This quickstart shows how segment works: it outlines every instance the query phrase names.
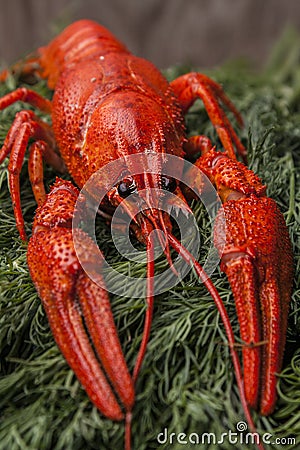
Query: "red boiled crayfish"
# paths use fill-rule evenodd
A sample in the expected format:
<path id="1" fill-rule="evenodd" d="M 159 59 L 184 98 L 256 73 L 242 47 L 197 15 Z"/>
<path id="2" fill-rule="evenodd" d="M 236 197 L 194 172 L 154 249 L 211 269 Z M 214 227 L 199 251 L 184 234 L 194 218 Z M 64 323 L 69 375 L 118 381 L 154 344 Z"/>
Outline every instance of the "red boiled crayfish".
<path id="1" fill-rule="evenodd" d="M 111 312 L 107 293 L 100 283 L 90 279 L 81 267 L 80 261 L 88 259 L 91 264 L 97 247 L 84 231 L 77 231 L 83 250 L 81 255 L 75 252 L 72 234 L 72 219 L 79 192 L 71 182 L 58 179 L 47 196 L 43 183 L 43 159 L 61 173 L 67 168 L 77 186 L 81 189 L 96 171 L 116 159 L 142 153 L 176 156 L 180 158 L 200 153 L 195 165 L 208 177 L 217 190 L 223 204 L 214 229 L 215 243 L 220 252 L 221 267 L 228 277 L 234 296 L 243 345 L 243 376 L 240 370 L 229 320 L 220 298 L 209 279 L 204 282 L 214 298 L 221 314 L 230 344 L 242 401 L 247 418 L 251 423 L 250 406 L 266 416 L 272 412 L 276 401 L 276 374 L 281 370 L 292 281 L 292 250 L 284 219 L 274 201 L 266 196 L 265 187 L 257 176 L 236 158 L 235 152 L 246 161 L 246 151 L 223 110 L 222 104 L 233 113 L 238 123 L 242 124 L 241 116 L 218 83 L 199 73 L 188 73 L 169 83 L 150 62 L 134 56 L 106 29 L 92 21 L 82 20 L 69 26 L 47 46 L 38 49 L 37 54 L 14 66 L 12 70 L 23 75 L 32 74 L 47 79 L 49 88 L 54 90 L 52 102 L 23 86 L 1 98 L 0 110 L 18 101 L 27 103 L 52 116 L 51 127 L 30 110 L 17 113 L 0 152 L 0 164 L 9 155 L 9 182 L 16 222 L 21 238 L 26 239 L 21 207 L 19 177 L 25 154 L 30 140 L 28 169 L 34 195 L 38 206 L 28 247 L 28 264 L 31 276 L 45 308 L 56 342 L 92 401 L 104 415 L 114 420 L 123 420 L 125 409 L 127 428 L 126 447 L 130 447 L 130 417 L 134 402 L 134 387 L 144 356 L 149 335 L 153 305 L 153 284 L 148 282 L 145 330 L 133 375 L 129 373 L 121 348 Z M 151 233 L 155 230 L 162 230 L 167 242 L 165 253 L 171 265 L 170 246 L 195 268 L 201 277 L 201 266 L 172 234 L 172 223 L 168 214 L 152 203 L 147 194 L 143 199 L 148 207 L 136 216 L 125 201 L 133 193 L 138 197 L 145 191 L 152 189 L 172 192 L 189 210 L 188 201 L 189 194 L 176 179 L 147 171 L 132 175 L 132 168 L 129 164 L 122 180 L 108 191 L 101 208 L 110 213 L 121 204 L 132 219 L 132 230 L 138 240 L 147 245 L 147 273 L 149 280 L 153 277 L 154 269 Z M 202 101 L 224 147 L 224 152 L 218 152 L 204 136 L 185 138 L 184 114 L 199 97 Z M 201 186 L 202 180 L 196 178 L 192 182 Z M 225 216 L 226 235 L 221 225 Z"/>

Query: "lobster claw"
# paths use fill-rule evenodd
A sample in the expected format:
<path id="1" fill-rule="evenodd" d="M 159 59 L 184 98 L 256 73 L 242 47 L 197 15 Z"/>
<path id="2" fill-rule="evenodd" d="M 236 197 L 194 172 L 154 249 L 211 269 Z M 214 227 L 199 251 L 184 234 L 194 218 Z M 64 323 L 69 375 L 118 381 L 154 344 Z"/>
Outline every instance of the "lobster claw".
<path id="1" fill-rule="evenodd" d="M 220 216 L 216 221 L 215 232 L 215 244 L 219 251 L 223 250 L 221 257 L 221 269 L 226 273 L 234 296 L 240 328 L 240 335 L 244 344 L 242 352 L 243 356 L 244 386 L 246 398 L 250 406 L 259 410 L 261 414 L 268 415 L 273 411 L 276 400 L 276 376 L 281 370 L 284 349 L 293 274 L 292 249 L 285 221 L 279 209 L 273 200 L 265 196 L 259 197 L 252 193 L 251 195 L 228 201 L 223 205 L 223 211 L 226 223 L 226 241 L 224 247 L 223 221 Z"/>
<path id="2" fill-rule="evenodd" d="M 223 204 L 216 217 L 214 232 L 214 242 L 221 259 L 221 268 L 227 275 L 234 297 L 240 329 L 240 336 L 243 342 L 243 364 L 245 397 L 250 406 L 259 410 L 261 414 L 268 415 L 273 411 L 276 400 L 276 376 L 281 370 L 285 344 L 288 313 L 293 281 L 293 265 L 292 248 L 287 228 L 283 217 L 275 201 L 265 195 L 266 189 L 257 175 L 241 163 L 228 157 L 226 153 L 217 152 L 211 145 L 207 148 L 201 148 L 202 154 L 195 164 L 207 175 L 216 188 Z"/>
<path id="3" fill-rule="evenodd" d="M 113 420 L 122 420 L 124 416 L 122 409 L 130 413 L 134 402 L 134 387 L 123 354 L 114 322 L 107 293 L 101 286 L 102 282 L 97 283 L 91 280 L 82 269 L 79 260 L 88 258 L 92 265 L 98 262 L 92 260 L 99 249 L 84 231 L 77 229 L 77 237 L 81 242 L 82 254 L 76 254 L 74 246 L 71 227 L 75 204 L 78 196 L 78 190 L 69 182 L 57 179 L 45 201 L 37 210 L 33 227 L 33 235 L 29 241 L 27 259 L 31 276 L 44 306 L 55 340 L 68 363 L 85 389 L 91 400 L 104 415 Z"/>

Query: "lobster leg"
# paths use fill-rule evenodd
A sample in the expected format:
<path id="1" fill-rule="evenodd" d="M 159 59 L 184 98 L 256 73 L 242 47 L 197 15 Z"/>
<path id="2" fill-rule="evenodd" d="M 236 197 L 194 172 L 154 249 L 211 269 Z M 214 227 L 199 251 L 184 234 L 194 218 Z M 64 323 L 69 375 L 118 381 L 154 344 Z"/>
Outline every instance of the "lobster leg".
<path id="1" fill-rule="evenodd" d="M 39 64 L 40 56 L 36 54 L 31 54 L 24 61 L 16 62 L 9 70 L 5 69 L 0 72 L 0 82 L 5 82 L 11 73 L 14 76 L 21 76 L 22 80 L 26 80 L 29 76 L 29 79 L 36 74 L 37 75 L 41 75 L 41 69 Z"/>
<path id="2" fill-rule="evenodd" d="M 54 139 L 51 131 L 48 125 L 37 118 L 33 112 L 29 111 L 22 111 L 17 114 L 15 119 L 4 142 L 2 149 L 0 151 L 0 165 L 10 152 L 10 158 L 8 167 L 9 173 L 9 183 L 13 204 L 17 227 L 22 239 L 26 241 L 26 236 L 23 217 L 21 208 L 20 191 L 20 174 L 29 140 L 32 138 L 38 140 L 30 148 L 30 155 L 28 168 L 34 195 L 38 205 L 45 200 L 45 193 L 42 174 L 43 170 L 42 163 L 43 158 L 61 172 L 64 171 L 65 166 L 61 159 L 54 150 Z"/>
<path id="3" fill-rule="evenodd" d="M 46 197 L 46 193 L 43 180 L 43 159 L 45 159 L 45 155 L 50 154 L 51 148 L 43 141 L 36 141 L 30 146 L 29 151 L 28 171 L 32 189 L 37 205 L 41 205 L 45 201 Z M 18 179 L 14 182 L 19 186 Z"/>
<path id="4" fill-rule="evenodd" d="M 40 95 L 36 92 L 32 90 L 28 89 L 24 87 L 20 87 L 14 91 L 0 98 L 0 110 L 4 109 L 16 102 L 21 101 L 28 103 L 32 106 L 37 108 L 46 113 L 51 113 L 52 107 L 51 102 L 47 99 Z"/>
<path id="5" fill-rule="evenodd" d="M 235 159 L 235 149 L 246 161 L 246 150 L 240 141 L 233 128 L 229 120 L 222 109 L 221 104 L 224 104 L 234 115 L 240 126 L 244 125 L 240 114 L 230 100 L 223 91 L 220 85 L 208 77 L 199 73 L 193 72 L 181 76 L 170 83 L 171 86 L 177 96 L 184 113 L 192 106 L 196 99 L 200 98 L 203 102 L 209 117 L 212 123 L 215 127 L 221 141 L 226 151 L 231 158 Z"/>

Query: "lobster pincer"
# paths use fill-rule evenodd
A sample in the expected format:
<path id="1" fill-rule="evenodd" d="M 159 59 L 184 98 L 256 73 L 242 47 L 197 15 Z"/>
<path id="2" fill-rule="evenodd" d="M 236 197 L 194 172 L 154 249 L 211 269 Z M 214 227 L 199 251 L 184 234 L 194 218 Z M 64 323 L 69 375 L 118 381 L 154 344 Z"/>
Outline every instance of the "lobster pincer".
<path id="1" fill-rule="evenodd" d="M 214 241 L 221 258 L 221 268 L 227 275 L 234 297 L 240 328 L 240 334 L 243 344 L 243 366 L 245 395 L 250 406 L 259 410 L 262 415 L 268 415 L 273 411 L 276 400 L 276 390 L 277 374 L 281 371 L 287 325 L 287 321 L 293 278 L 293 263 L 291 242 L 283 216 L 274 200 L 266 196 L 266 188 L 255 174 L 243 164 L 234 159 L 228 157 L 226 153 L 216 151 L 204 137 L 193 137 L 190 141 L 190 147 L 197 146 L 203 155 L 194 164 L 204 172 L 215 186 L 222 202 L 222 211 L 217 215 L 214 230 Z"/>
<path id="2" fill-rule="evenodd" d="M 134 392 L 133 383 L 126 364 L 111 310 L 107 291 L 100 286 L 100 279 L 97 284 L 87 276 L 80 265 L 79 258 L 83 261 L 88 258 L 89 264 L 101 265 L 101 261 L 95 260 L 98 248 L 85 232 L 79 229 L 75 230 L 77 239 L 81 244 L 81 254 L 75 252 L 72 231 L 72 220 L 79 191 L 70 182 L 57 179 L 46 199 L 37 209 L 33 226 L 33 234 L 29 241 L 27 258 L 30 274 L 42 301 L 55 339 L 61 351 L 95 405 L 107 417 L 114 420 L 121 420 L 125 417 L 123 411 L 131 411 L 134 401 Z"/>

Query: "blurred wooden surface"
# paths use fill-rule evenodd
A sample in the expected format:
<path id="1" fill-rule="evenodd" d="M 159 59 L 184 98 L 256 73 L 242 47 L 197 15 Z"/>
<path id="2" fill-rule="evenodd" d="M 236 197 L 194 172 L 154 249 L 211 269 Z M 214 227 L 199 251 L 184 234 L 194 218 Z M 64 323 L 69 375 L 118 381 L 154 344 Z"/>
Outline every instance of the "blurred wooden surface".
<path id="1" fill-rule="evenodd" d="M 211 67 L 233 58 L 240 57 L 250 58 L 257 66 L 261 66 L 268 56 L 274 44 L 288 25 L 300 29 L 300 0 L 115 0 L 0 0 L 0 63 L 9 64 L 39 46 L 46 44 L 59 28 L 79 18 L 91 18 L 110 28 L 128 47 L 134 53 L 149 59 L 162 68 L 179 63 L 191 63 L 200 67 Z"/>

